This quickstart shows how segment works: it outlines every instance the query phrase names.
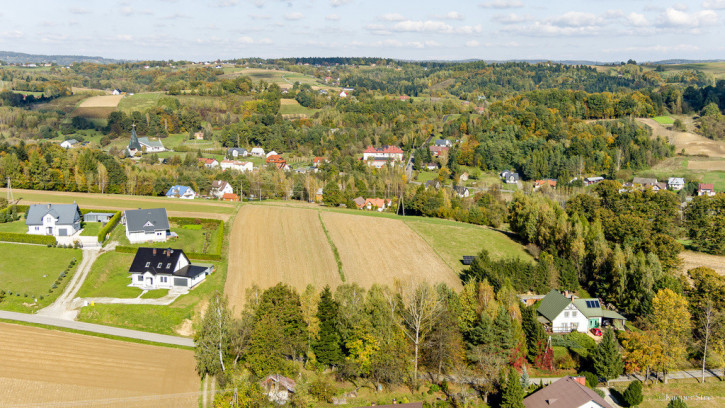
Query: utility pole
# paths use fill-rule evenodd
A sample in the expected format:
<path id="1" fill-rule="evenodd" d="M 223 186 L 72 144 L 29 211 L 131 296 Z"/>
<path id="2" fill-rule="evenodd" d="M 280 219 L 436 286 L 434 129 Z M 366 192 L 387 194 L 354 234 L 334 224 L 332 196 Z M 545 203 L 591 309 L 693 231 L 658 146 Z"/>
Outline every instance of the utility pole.
<path id="1" fill-rule="evenodd" d="M 240 202 L 243 202 L 243 183 L 244 182 L 240 181 Z"/>
<path id="2" fill-rule="evenodd" d="M 13 193 L 12 192 L 11 181 L 10 177 L 7 177 L 7 193 L 6 193 L 8 205 L 14 201 Z"/>

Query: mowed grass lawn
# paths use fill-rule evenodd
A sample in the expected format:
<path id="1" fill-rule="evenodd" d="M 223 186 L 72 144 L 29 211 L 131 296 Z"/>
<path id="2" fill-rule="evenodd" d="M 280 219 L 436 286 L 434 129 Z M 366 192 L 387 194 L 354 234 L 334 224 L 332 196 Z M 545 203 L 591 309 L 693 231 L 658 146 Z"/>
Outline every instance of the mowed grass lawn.
<path id="1" fill-rule="evenodd" d="M 175 302 L 168 306 L 146 305 L 98 304 L 91 306 L 83 307 L 78 317 L 80 321 L 172 335 L 187 334 L 176 331 L 187 319 L 193 321 L 198 318 L 197 313 L 202 304 L 206 303 L 215 291 L 223 292 L 226 275 L 226 262 L 214 263 L 216 270 L 201 283 L 187 294 L 180 296 Z M 152 297 L 158 291 L 153 291 L 143 298 Z"/>
<path id="2" fill-rule="evenodd" d="M 76 296 L 81 297 L 102 297 L 133 298 L 137 297 L 142 293 L 142 289 L 126 286 L 131 283 L 130 275 L 128 272 L 130 265 L 134 258 L 134 254 L 115 252 L 106 252 L 99 256 L 85 280 L 83 285 Z"/>
<path id="3" fill-rule="evenodd" d="M 460 261 L 463 255 L 475 256 L 483 249 L 487 250 L 493 259 L 516 258 L 533 262 L 533 258 L 526 252 L 523 246 L 512 240 L 503 233 L 489 228 L 447 220 L 428 218 L 412 217 L 404 219 L 405 223 L 422 237 L 431 247 L 435 249 L 447 264 L 457 271 L 463 271 L 466 267 Z"/>
<path id="4" fill-rule="evenodd" d="M 129 113 L 135 111 L 143 111 L 157 106 L 159 99 L 164 95 L 161 93 L 137 93 L 133 95 L 125 95 L 118 105 L 118 109 L 126 113 Z"/>
<path id="5" fill-rule="evenodd" d="M 82 256 L 82 251 L 78 249 L 50 248 L 44 246 L 4 243 L 0 243 L 0 290 L 6 291 L 6 297 L 0 304 L 0 309 L 24 312 L 31 312 L 48 305 L 60 294 L 80 263 Z M 61 284 L 50 293 L 51 287 L 75 257 L 76 264 L 61 281 Z M 38 299 L 37 303 L 33 299 Z"/>
<path id="6" fill-rule="evenodd" d="M 97 236 L 104 225 L 100 222 L 87 222 L 86 224 L 85 222 L 83 229 L 81 233 L 82 236 Z"/>
<path id="7" fill-rule="evenodd" d="M 0 232 L 17 233 L 25 233 L 28 231 L 28 227 L 25 224 L 25 220 L 21 218 L 20 220 L 12 222 L 0 223 Z"/>
<path id="8" fill-rule="evenodd" d="M 655 116 L 657 117 L 653 117 L 653 120 L 662 125 L 669 125 L 674 124 L 674 119 L 668 116 Z"/>
<path id="9" fill-rule="evenodd" d="M 722 382 L 714 378 L 708 378 L 706 382 L 703 384 L 694 379 L 682 380 L 671 380 L 667 385 L 659 383 L 657 384 L 647 384 L 643 386 L 643 402 L 638 406 L 641 408 L 656 408 L 665 407 L 668 402 L 667 398 L 678 396 L 682 397 L 689 408 L 712 408 L 725 406 L 725 387 Z M 623 394 L 628 385 L 623 383 L 612 388 Z"/>
<path id="10" fill-rule="evenodd" d="M 182 249 L 186 252 L 203 253 L 220 253 L 221 246 L 216 231 L 217 224 L 207 223 L 196 225 L 179 226 L 178 224 L 172 221 L 170 226 L 172 232 L 176 232 L 179 238 L 171 239 L 171 238 L 164 242 L 152 242 L 135 244 L 131 244 L 125 235 L 125 228 L 122 226 L 117 227 L 112 234 L 111 240 L 115 240 L 124 246 L 143 247 L 170 248 Z M 212 226 L 215 228 L 206 228 L 203 226 Z"/>

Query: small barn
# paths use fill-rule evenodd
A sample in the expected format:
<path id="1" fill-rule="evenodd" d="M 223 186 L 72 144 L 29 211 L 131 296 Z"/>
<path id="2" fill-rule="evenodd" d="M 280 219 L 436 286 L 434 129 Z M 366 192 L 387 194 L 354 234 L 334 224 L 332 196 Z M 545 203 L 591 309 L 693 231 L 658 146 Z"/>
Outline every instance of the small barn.
<path id="1" fill-rule="evenodd" d="M 96 212 L 89 212 L 85 214 L 84 213 L 83 222 L 99 222 L 106 223 L 115 215 L 114 213 Z"/>

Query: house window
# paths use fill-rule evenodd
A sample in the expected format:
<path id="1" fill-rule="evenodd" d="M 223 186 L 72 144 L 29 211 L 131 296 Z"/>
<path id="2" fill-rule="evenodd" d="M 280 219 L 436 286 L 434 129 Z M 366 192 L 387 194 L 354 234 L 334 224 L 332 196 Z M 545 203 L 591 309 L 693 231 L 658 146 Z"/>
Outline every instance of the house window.
<path id="1" fill-rule="evenodd" d="M 160 278 L 160 282 L 162 283 L 166 283 L 167 281 L 167 277 L 163 276 L 161 277 Z"/>
<path id="2" fill-rule="evenodd" d="M 150 267 L 150 262 L 146 262 L 145 268 L 146 266 L 146 268 Z"/>
<path id="3" fill-rule="evenodd" d="M 137 275 L 137 281 L 143 281 L 143 276 L 141 275 Z"/>
<path id="4" fill-rule="evenodd" d="M 166 268 L 167 269 L 169 269 L 171 267 L 171 263 L 167 263 Z"/>
<path id="5" fill-rule="evenodd" d="M 577 317 L 577 311 L 572 311 L 572 317 Z"/>
<path id="6" fill-rule="evenodd" d="M 157 268 L 161 269 L 163 265 L 164 264 L 160 262 L 160 264 L 159 262 Z"/>
<path id="7" fill-rule="evenodd" d="M 40 229 L 40 227 L 36 226 L 35 229 L 37 231 L 41 230 Z"/>
<path id="8" fill-rule="evenodd" d="M 564 312 L 564 317 L 567 318 L 569 317 L 569 312 L 567 311 Z"/>

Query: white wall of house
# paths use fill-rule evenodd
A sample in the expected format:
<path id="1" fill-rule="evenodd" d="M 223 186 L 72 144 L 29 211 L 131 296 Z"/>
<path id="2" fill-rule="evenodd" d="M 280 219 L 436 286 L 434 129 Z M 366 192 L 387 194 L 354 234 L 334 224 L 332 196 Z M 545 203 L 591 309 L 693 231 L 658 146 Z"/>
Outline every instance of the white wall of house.
<path id="1" fill-rule="evenodd" d="M 132 281 L 131 286 L 147 289 L 171 289 L 173 286 L 173 276 L 164 274 L 160 274 L 154 275 L 148 272 L 142 274 L 138 273 L 131 273 Z"/>
<path id="2" fill-rule="evenodd" d="M 145 148 L 145 152 L 147 153 L 151 153 L 160 152 L 166 151 L 166 148 L 162 146 L 153 146 L 147 145 L 143 143 L 140 143 L 143 148 Z"/>
<path id="3" fill-rule="evenodd" d="M 130 232 L 126 228 L 126 236 L 130 243 L 153 242 L 163 242 L 167 240 L 167 236 L 166 231 L 156 231 L 149 233 L 143 232 Z"/>
<path id="4" fill-rule="evenodd" d="M 588 320 L 576 307 L 572 302 L 553 320 L 552 325 L 552 331 L 556 333 L 563 332 L 568 333 L 575 329 L 579 332 L 586 333 L 588 330 Z"/>
<path id="5" fill-rule="evenodd" d="M 220 199 L 222 198 L 224 194 L 230 194 L 234 193 L 233 188 L 230 184 L 227 183 L 224 188 L 220 189 L 213 190 L 212 195 Z"/>
<path id="6" fill-rule="evenodd" d="M 71 236 L 80 230 L 80 221 L 76 222 L 73 224 L 57 224 L 58 219 L 47 213 L 42 219 L 43 225 L 29 225 L 27 234 L 40 235 L 65 236 Z"/>

